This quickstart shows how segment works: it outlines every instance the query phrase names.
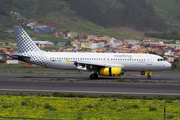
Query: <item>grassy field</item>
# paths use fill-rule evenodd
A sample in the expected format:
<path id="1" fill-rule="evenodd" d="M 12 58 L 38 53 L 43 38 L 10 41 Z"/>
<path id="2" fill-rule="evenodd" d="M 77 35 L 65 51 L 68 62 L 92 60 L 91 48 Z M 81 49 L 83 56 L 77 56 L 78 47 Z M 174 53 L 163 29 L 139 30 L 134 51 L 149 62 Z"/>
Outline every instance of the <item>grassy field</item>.
<path id="1" fill-rule="evenodd" d="M 43 68 L 45 67 L 33 66 L 27 67 L 23 66 L 26 64 L 24 63 L 14 64 L 0 63 L 0 68 Z"/>
<path id="2" fill-rule="evenodd" d="M 29 118 L 62 119 L 95 120 L 117 120 L 121 119 L 126 120 L 162 120 L 164 115 L 163 111 L 166 106 L 166 119 L 180 119 L 180 101 L 171 101 L 165 100 L 167 101 L 155 100 L 135 100 L 119 99 L 113 98 L 115 99 L 99 98 L 75 98 L 53 97 L 37 97 L 33 96 L 12 96 L 8 95 L 4 96 L 0 96 L 0 117 L 18 117 Z"/>
<path id="3" fill-rule="evenodd" d="M 12 46 L 4 45 L 0 45 L 0 47 L 8 49 L 11 49 L 18 50 L 17 46 Z"/>

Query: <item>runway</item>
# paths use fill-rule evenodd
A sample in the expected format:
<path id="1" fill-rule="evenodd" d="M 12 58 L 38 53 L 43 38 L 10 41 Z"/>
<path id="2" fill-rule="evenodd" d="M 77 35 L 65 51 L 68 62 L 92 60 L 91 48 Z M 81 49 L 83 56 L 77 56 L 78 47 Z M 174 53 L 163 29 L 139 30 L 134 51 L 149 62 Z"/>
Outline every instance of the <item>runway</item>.
<path id="1" fill-rule="evenodd" d="M 50 75 L 32 75 L 10 74 L 1 74 L 0 77 L 0 93 L 4 93 L 8 91 L 10 93 L 28 92 L 45 93 L 61 92 L 62 93 L 73 93 L 92 94 L 96 95 L 103 94 L 111 94 L 134 95 L 144 95 L 148 96 L 165 95 L 180 95 L 180 84 L 177 83 L 180 82 L 180 72 L 169 72 L 165 71 L 163 72 L 155 72 L 153 77 L 151 81 L 155 81 L 157 83 L 129 83 L 115 82 L 121 78 L 125 78 L 127 80 L 135 79 L 141 81 L 148 81 L 145 76 L 140 76 L 140 73 L 136 72 L 129 72 L 123 76 L 117 78 L 103 77 L 99 77 L 98 79 L 94 80 L 90 80 L 88 75 L 80 74 L 70 74 Z M 74 73 L 78 71 L 63 71 L 47 69 L 35 69 L 38 71 L 55 72 L 53 73 L 60 72 L 65 72 L 63 73 L 70 72 Z M 47 81 L 52 78 L 57 79 L 55 78 L 59 78 L 60 77 L 64 79 L 63 81 Z M 29 71 L 34 69 L 19 69 L 19 71 Z M 169 83 L 159 83 L 158 82 L 160 81 L 165 81 Z M 173 82 L 178 82 L 175 84 L 171 83 Z M 8 69 L 5 70 L 8 71 Z M 16 71 L 18 71 L 17 68 Z M 85 73 L 87 72 L 82 72 Z"/>

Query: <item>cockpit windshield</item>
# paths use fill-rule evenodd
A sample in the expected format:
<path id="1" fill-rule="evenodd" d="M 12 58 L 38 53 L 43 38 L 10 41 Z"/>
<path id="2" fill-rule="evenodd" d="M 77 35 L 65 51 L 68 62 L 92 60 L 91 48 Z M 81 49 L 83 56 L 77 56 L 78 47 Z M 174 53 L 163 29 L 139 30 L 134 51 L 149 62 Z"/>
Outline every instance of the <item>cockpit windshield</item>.
<path id="1" fill-rule="evenodd" d="M 165 61 L 165 60 L 161 58 L 156 61 Z"/>

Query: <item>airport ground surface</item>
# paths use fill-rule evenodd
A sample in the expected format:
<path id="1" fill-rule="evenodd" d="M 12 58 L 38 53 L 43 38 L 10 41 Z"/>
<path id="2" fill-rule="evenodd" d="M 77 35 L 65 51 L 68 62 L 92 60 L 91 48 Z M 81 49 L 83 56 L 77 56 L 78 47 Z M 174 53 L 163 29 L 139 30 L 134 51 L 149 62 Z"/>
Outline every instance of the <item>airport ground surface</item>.
<path id="1" fill-rule="evenodd" d="M 82 74 L 71 74 L 49 75 L 40 75 L 42 74 L 37 75 L 33 74 L 0 74 L 0 93 L 4 93 L 8 91 L 10 93 L 19 93 L 20 91 L 25 92 L 48 93 L 58 92 L 67 93 L 73 93 L 92 94 L 96 95 L 97 94 L 114 94 L 135 95 L 144 95 L 148 96 L 165 95 L 180 95 L 180 72 L 170 72 L 168 71 L 154 72 L 151 80 L 146 80 L 146 76 L 142 76 L 141 77 L 140 72 L 128 72 L 124 74 L 126 75 L 119 77 L 101 77 L 101 75 L 98 79 L 94 80 L 89 79 L 89 77 L 88 72 L 82 71 L 81 70 Z M 26 68 L 22 69 L 18 68 L 2 68 L 0 71 L 31 71 L 55 73 L 76 73 L 79 71 L 75 70 L 65 70 L 45 69 L 40 69 L 42 68 L 36 69 L 30 69 Z M 140 82 L 135 83 L 129 82 L 116 82 L 122 78 L 125 78 L 126 81 L 130 81 L 133 79 L 140 81 Z M 59 78 L 60 77 L 65 80 L 59 81 L 52 81 L 52 78 L 55 79 Z M 151 81 L 155 83 L 143 83 L 143 81 Z"/>

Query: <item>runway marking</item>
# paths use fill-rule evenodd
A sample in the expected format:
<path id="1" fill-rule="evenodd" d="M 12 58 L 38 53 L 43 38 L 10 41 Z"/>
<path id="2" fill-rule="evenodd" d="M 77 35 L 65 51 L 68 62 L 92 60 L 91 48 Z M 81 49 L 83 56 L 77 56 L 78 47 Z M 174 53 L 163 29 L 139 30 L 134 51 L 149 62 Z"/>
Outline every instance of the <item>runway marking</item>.
<path id="1" fill-rule="evenodd" d="M 34 92 L 57 92 L 72 93 L 94 93 L 98 94 L 96 93 L 103 94 L 122 94 L 137 95 L 178 95 L 176 96 L 180 95 L 180 94 L 176 93 L 142 93 L 128 92 L 107 92 L 103 91 L 105 92 L 101 91 L 75 91 L 61 90 L 41 90 L 27 89 L 0 89 L 0 91 L 23 91 L 21 92 L 25 91 L 26 93 L 26 91 L 31 92 L 29 91 Z"/>

